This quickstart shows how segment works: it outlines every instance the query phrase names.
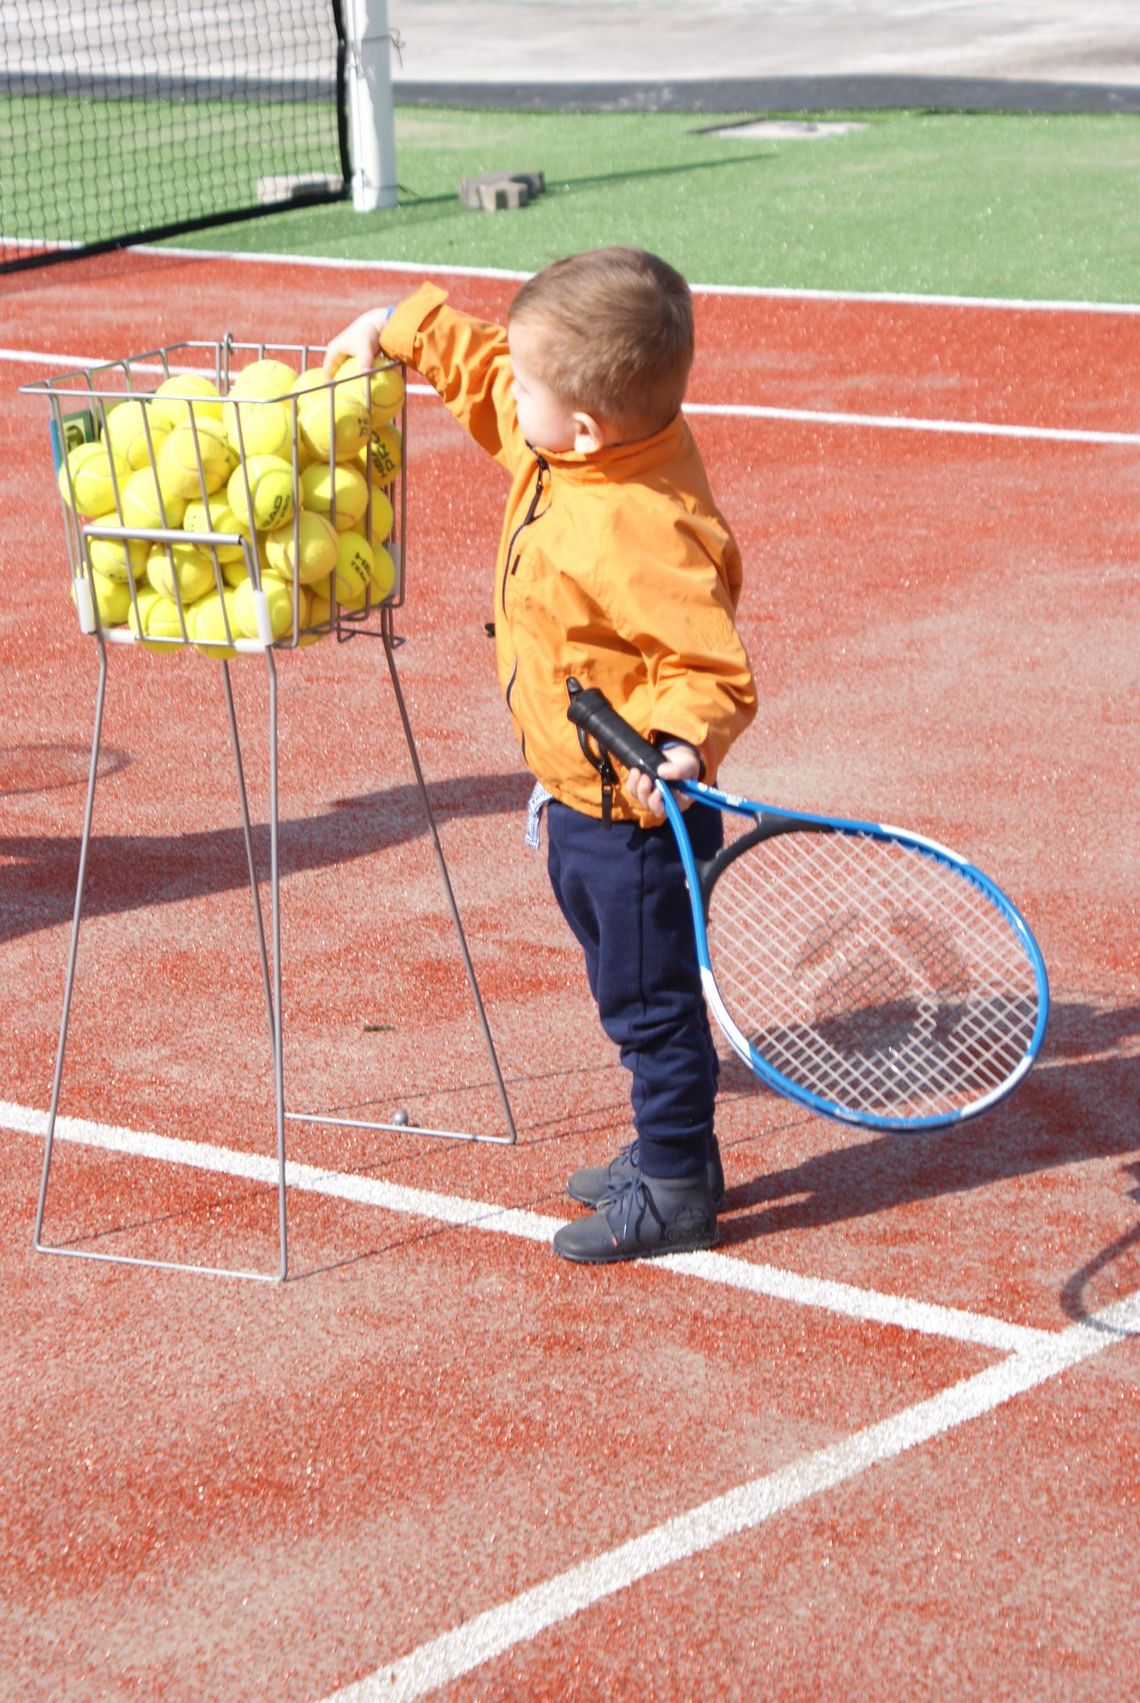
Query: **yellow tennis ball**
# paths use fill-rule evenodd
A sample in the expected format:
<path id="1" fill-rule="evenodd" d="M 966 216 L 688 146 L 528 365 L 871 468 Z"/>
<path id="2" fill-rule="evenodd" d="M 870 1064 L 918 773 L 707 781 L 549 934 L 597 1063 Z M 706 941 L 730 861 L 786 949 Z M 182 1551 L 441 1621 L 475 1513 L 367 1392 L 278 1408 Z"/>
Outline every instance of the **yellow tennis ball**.
<path id="1" fill-rule="evenodd" d="M 209 378 L 199 374 L 171 375 L 158 386 L 151 401 L 152 417 L 164 423 L 169 430 L 188 424 L 191 417 L 199 421 L 206 419 L 220 421 L 222 410 L 221 398 L 216 384 Z"/>
<path id="2" fill-rule="evenodd" d="M 302 509 L 326 516 L 338 531 L 349 531 L 358 527 L 367 509 L 369 494 L 367 481 L 359 468 L 348 464 L 336 464 L 331 470 L 327 462 L 318 462 L 304 469 L 299 476 Z"/>
<path id="3" fill-rule="evenodd" d="M 319 367 L 303 374 L 296 388 L 299 395 L 298 418 L 303 439 L 315 456 L 326 459 L 330 456 L 339 461 L 356 456 L 367 443 L 371 427 L 368 407 L 359 384 L 329 382 Z"/>
<path id="4" fill-rule="evenodd" d="M 146 570 L 147 580 L 156 591 L 172 600 L 176 595 L 175 586 L 184 604 L 195 602 L 216 589 L 214 565 L 209 551 L 190 543 L 174 543 L 169 545 L 157 545 L 150 551 Z"/>
<path id="5" fill-rule="evenodd" d="M 124 526 L 141 530 L 160 528 L 176 529 L 180 526 L 186 506 L 185 499 L 162 491 L 155 470 L 145 467 L 130 474 L 120 491 L 120 512 Z"/>
<path id="6" fill-rule="evenodd" d="M 236 593 L 227 590 L 224 594 L 213 592 L 196 602 L 186 614 L 187 629 L 191 639 L 201 652 L 218 660 L 226 660 L 238 654 L 231 641 L 237 634 L 232 605 Z"/>
<path id="7" fill-rule="evenodd" d="M 282 399 L 290 395 L 298 377 L 297 370 L 286 362 L 273 357 L 254 360 L 232 376 L 228 397 L 258 397 Z"/>
<path id="8" fill-rule="evenodd" d="M 87 538 L 88 557 L 93 570 L 105 577 L 125 583 L 129 580 L 139 580 L 145 574 L 150 545 L 144 541 L 132 540 L 125 542 L 117 539 Z"/>
<path id="9" fill-rule="evenodd" d="M 258 399 L 249 399 L 236 402 L 226 400 L 224 422 L 227 439 L 235 455 L 274 455 L 290 461 L 292 456 L 295 433 L 292 406 L 280 402 Z"/>
<path id="10" fill-rule="evenodd" d="M 272 637 L 275 641 L 292 632 L 293 622 L 293 601 L 290 587 L 280 580 L 270 577 L 263 582 L 260 594 L 248 578 L 232 592 L 231 608 L 235 631 L 248 638 L 259 638 L 257 606 L 259 596 L 264 596 Z"/>
<path id="11" fill-rule="evenodd" d="M 264 542 L 265 560 L 269 573 L 283 580 L 293 578 L 294 567 L 300 584 L 310 585 L 327 576 L 336 564 L 338 552 L 338 535 L 328 518 L 318 513 L 301 510 L 290 523 L 266 534 Z"/>
<path id="12" fill-rule="evenodd" d="M 164 493 L 188 499 L 212 494 L 225 485 L 238 460 L 224 435 L 220 421 L 202 418 L 191 425 L 175 427 L 159 450 L 157 466 L 158 479 Z"/>
<path id="13" fill-rule="evenodd" d="M 304 609 L 304 618 L 303 625 L 306 630 L 299 638 L 299 645 L 303 646 L 312 644 L 325 637 L 333 630 L 334 610 L 329 598 L 315 591 L 307 592 L 307 604 Z"/>
<path id="14" fill-rule="evenodd" d="M 65 503 L 72 507 L 73 498 L 75 511 L 95 520 L 114 511 L 116 504 L 116 482 L 120 491 L 131 474 L 126 462 L 117 458 L 112 467 L 112 456 L 107 447 L 98 441 L 77 444 L 68 454 L 66 466 L 59 467 L 58 486 Z"/>
<path id="15" fill-rule="evenodd" d="M 252 456 L 232 473 L 227 485 L 227 494 L 230 507 L 241 521 L 251 522 L 257 530 L 272 530 L 286 523 L 292 516 L 294 509 L 293 469 L 289 462 L 274 456 Z"/>
<path id="16" fill-rule="evenodd" d="M 367 456 L 373 480 L 382 487 L 394 482 L 402 467 L 402 439 L 396 427 L 389 424 L 372 433 L 367 449 Z"/>
<path id="17" fill-rule="evenodd" d="M 128 399 L 109 410 L 106 415 L 102 438 L 113 454 L 125 461 L 130 469 L 135 470 L 152 464 L 152 451 L 155 459 L 170 430 L 166 420 L 153 413 L 148 404 L 136 399 Z"/>
<path id="18" fill-rule="evenodd" d="M 350 357 L 336 371 L 337 380 L 361 376 L 361 382 L 353 393 L 361 396 L 370 413 L 371 428 L 375 432 L 393 420 L 401 411 L 405 396 L 405 383 L 403 374 L 399 366 L 385 365 L 364 376 L 364 370 L 354 356 Z"/>
<path id="19" fill-rule="evenodd" d="M 361 533 L 345 532 L 339 535 L 337 560 L 335 566 L 335 600 L 342 607 L 350 610 L 362 607 L 368 594 L 374 567 L 373 548 Z"/>
<path id="20" fill-rule="evenodd" d="M 107 578 L 101 574 L 93 572 L 88 576 L 101 627 L 111 627 L 121 625 L 126 621 L 131 607 L 130 587 L 126 582 Z M 72 580 L 71 595 L 73 604 L 77 602 L 76 584 Z"/>
<path id="21" fill-rule="evenodd" d="M 395 560 L 383 544 L 372 544 L 373 564 L 371 575 L 371 587 L 374 599 L 384 600 L 391 594 L 395 587 L 397 576 Z"/>
<path id="22" fill-rule="evenodd" d="M 181 524 L 184 531 L 199 534 L 223 534 L 249 536 L 248 522 L 239 519 L 230 507 L 227 492 L 220 490 L 203 502 L 199 499 L 187 503 Z M 213 545 L 221 562 L 245 561 L 242 543 L 233 544 Z"/>
<path id="23" fill-rule="evenodd" d="M 385 492 L 378 486 L 373 486 L 371 492 L 371 507 L 370 538 L 373 543 L 382 543 L 389 538 L 394 522 L 393 505 Z"/>
<path id="24" fill-rule="evenodd" d="M 183 640 L 183 633 L 177 604 L 171 599 L 164 597 L 148 585 L 137 590 L 137 616 L 133 605 L 128 616 L 128 624 L 146 649 L 154 651 L 172 650 L 175 646 L 161 640 Z"/>

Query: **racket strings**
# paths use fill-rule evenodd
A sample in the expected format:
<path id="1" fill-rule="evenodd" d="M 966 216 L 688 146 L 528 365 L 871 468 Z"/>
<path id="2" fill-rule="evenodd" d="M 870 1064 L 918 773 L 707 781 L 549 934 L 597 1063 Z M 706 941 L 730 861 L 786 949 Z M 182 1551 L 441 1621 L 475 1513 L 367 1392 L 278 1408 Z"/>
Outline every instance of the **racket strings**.
<path id="1" fill-rule="evenodd" d="M 913 1119 L 963 1108 L 997 1090 L 1020 1065 L 1037 1022 L 1038 990 L 1032 966 L 1016 930 L 985 891 L 960 870 L 917 848 L 869 834 L 796 832 L 774 838 L 734 859 L 715 882 L 710 899 L 709 948 L 714 980 L 730 1018 L 757 1052 L 792 1082 L 825 1100 L 861 1113 Z"/>

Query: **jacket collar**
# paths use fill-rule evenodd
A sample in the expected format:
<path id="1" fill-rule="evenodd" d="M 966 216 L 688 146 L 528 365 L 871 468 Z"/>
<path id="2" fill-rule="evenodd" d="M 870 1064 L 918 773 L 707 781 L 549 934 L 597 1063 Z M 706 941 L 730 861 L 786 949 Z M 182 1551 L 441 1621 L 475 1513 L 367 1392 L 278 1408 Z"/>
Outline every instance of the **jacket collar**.
<path id="1" fill-rule="evenodd" d="M 688 431 L 680 410 L 663 429 L 649 437 L 609 445 L 590 455 L 569 451 L 557 453 L 537 452 L 545 463 L 560 474 L 582 484 L 612 482 L 639 475 L 647 469 L 671 458 L 683 443 Z"/>

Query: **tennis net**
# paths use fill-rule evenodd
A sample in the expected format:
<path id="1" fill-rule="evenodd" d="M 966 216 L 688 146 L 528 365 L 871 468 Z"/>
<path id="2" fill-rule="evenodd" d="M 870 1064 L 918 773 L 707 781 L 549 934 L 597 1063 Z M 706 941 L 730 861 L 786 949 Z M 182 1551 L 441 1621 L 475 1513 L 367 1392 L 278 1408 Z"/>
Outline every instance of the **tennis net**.
<path id="1" fill-rule="evenodd" d="M 179 4 L 175 0 L 4 0 L 0 17 L 0 272 L 274 211 L 293 204 L 343 199 L 350 176 L 344 79 L 345 39 L 341 0 L 240 0 Z"/>

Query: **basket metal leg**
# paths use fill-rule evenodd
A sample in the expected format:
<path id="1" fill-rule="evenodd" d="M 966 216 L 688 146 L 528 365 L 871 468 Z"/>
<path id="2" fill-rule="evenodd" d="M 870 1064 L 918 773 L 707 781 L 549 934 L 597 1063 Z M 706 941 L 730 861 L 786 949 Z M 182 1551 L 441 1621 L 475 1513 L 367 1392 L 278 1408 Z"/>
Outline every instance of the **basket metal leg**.
<path id="1" fill-rule="evenodd" d="M 272 973 L 269 964 L 253 851 L 252 835 L 238 731 L 227 664 L 223 663 L 224 689 L 231 734 L 262 974 L 268 1010 L 275 1088 L 278 1215 L 278 1264 L 276 1272 L 214 1266 L 101 1252 L 85 1248 L 46 1243 L 42 1236 L 76 967 L 93 814 L 107 676 L 107 646 L 100 635 L 98 677 L 90 764 L 59 1038 L 47 1124 L 41 1181 L 34 1228 L 34 1246 L 38 1252 L 108 1263 L 262 1281 L 283 1281 L 287 1275 L 286 1169 L 281 1002 L 281 973 L 278 832 L 277 702 L 275 665 L 271 652 L 266 652 L 269 674 L 269 753 Z"/>
<path id="2" fill-rule="evenodd" d="M 395 661 L 395 645 L 390 604 L 381 607 L 381 635 L 391 681 L 432 846 L 478 1020 L 485 1043 L 506 1126 L 506 1134 L 482 1134 L 469 1131 L 447 1130 L 428 1126 L 347 1118 L 340 1115 L 292 1112 L 285 1115 L 299 1121 L 340 1127 L 423 1135 L 490 1145 L 514 1145 L 517 1141 L 517 1130 L 502 1070 L 454 894 Z"/>

